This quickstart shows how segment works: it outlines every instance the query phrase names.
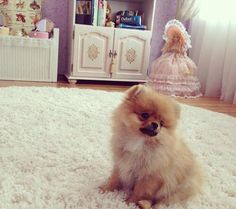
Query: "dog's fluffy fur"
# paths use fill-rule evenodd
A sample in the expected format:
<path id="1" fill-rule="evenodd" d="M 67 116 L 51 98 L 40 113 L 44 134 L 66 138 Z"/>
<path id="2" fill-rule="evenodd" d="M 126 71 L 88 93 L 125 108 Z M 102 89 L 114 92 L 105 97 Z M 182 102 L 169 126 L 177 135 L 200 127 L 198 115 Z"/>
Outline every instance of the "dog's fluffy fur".
<path id="1" fill-rule="evenodd" d="M 149 208 L 154 204 L 158 205 L 162 203 L 167 204 L 184 200 L 199 192 L 202 181 L 202 175 L 199 166 L 190 150 L 177 132 L 177 124 L 180 114 L 180 108 L 177 102 L 174 101 L 166 96 L 159 94 L 150 88 L 142 85 L 137 85 L 130 88 L 126 93 L 124 100 L 115 111 L 113 117 L 113 136 L 111 141 L 114 160 L 114 168 L 111 176 L 107 182 L 100 188 L 104 191 L 112 191 L 122 189 L 127 189 L 131 192 L 126 202 L 138 204 L 142 208 Z"/>

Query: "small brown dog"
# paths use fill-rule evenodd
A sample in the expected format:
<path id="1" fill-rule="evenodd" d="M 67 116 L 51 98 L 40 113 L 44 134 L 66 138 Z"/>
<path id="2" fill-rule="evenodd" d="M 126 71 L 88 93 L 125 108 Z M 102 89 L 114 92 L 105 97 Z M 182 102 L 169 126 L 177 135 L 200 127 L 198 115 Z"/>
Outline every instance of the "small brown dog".
<path id="1" fill-rule="evenodd" d="M 126 202 L 138 204 L 140 208 L 150 208 L 152 205 L 167 204 L 184 200 L 199 192 L 202 181 L 202 174 L 193 154 L 178 134 L 176 128 L 178 120 L 180 116 L 180 107 L 176 102 L 166 96 L 159 94 L 154 90 L 148 87 L 141 85 L 132 86 L 127 92 L 124 100 L 115 111 L 113 117 L 113 127 L 112 148 L 114 156 L 114 168 L 111 176 L 107 182 L 99 188 L 103 191 L 112 191 L 122 189 L 129 189 L 130 195 Z"/>

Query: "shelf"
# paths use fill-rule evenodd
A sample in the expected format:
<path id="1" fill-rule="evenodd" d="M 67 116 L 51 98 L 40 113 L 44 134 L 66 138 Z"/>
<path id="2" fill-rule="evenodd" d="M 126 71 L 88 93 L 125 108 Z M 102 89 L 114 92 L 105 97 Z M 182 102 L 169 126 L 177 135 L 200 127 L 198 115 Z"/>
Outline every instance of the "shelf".
<path id="1" fill-rule="evenodd" d="M 120 28 L 112 28 L 108 27 L 77 24 L 75 20 L 76 12 L 76 2 L 69 0 L 69 32 L 70 42 L 68 47 L 69 49 L 69 60 L 67 72 L 67 77 L 69 81 L 73 83 L 77 80 L 92 80 L 115 81 L 142 82 L 146 82 L 147 71 L 149 64 L 150 48 L 150 44 L 153 27 L 154 13 L 156 0 L 108 0 L 111 7 L 111 11 L 112 21 L 115 22 L 117 12 L 122 11 L 138 11 L 145 16 L 142 17 L 142 24 L 147 26 L 147 30 L 143 30 Z M 108 72 L 112 71 L 112 75 Z"/>
<path id="2" fill-rule="evenodd" d="M 108 1 L 112 1 L 125 2 L 145 2 L 145 0 L 110 0 Z"/>

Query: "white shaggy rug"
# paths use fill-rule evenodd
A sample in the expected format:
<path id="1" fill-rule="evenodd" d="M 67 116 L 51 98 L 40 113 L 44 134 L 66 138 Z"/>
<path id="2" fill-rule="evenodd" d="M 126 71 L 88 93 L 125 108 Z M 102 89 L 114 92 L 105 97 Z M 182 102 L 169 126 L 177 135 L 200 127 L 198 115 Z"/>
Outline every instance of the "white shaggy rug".
<path id="1" fill-rule="evenodd" d="M 124 201 L 125 195 L 121 192 L 115 193 L 99 194 L 97 187 L 110 175 L 111 165 L 111 155 L 108 144 L 111 135 L 110 122 L 111 111 L 117 106 L 121 99 L 123 93 L 112 93 L 101 91 L 90 90 L 25 87 L 12 87 L 10 88 L 0 88 L 0 209 L 7 209 L 131 209 L 136 207 L 126 205 Z M 194 107 L 182 105 L 181 129 L 185 128 L 186 141 L 202 163 L 208 175 L 208 179 L 201 194 L 194 199 L 182 205 L 172 205 L 167 208 L 180 209 L 236 209 L 236 118 Z"/>

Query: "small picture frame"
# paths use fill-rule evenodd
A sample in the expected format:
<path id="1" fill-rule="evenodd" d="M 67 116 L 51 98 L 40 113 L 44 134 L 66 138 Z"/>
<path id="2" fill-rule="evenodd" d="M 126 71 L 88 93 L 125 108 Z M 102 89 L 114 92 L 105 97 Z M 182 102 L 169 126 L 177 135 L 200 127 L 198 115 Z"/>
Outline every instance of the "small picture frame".
<path id="1" fill-rule="evenodd" d="M 77 0 L 76 3 L 76 16 L 75 21 L 77 24 L 81 24 L 92 25 L 93 17 L 93 1 L 91 0 Z"/>
<path id="2" fill-rule="evenodd" d="M 87 0 L 87 1 L 85 0 L 81 0 L 83 1 L 77 1 L 76 6 L 77 7 L 76 10 L 76 14 L 83 15 L 90 15 L 91 13 L 92 8 L 91 1 Z"/>

